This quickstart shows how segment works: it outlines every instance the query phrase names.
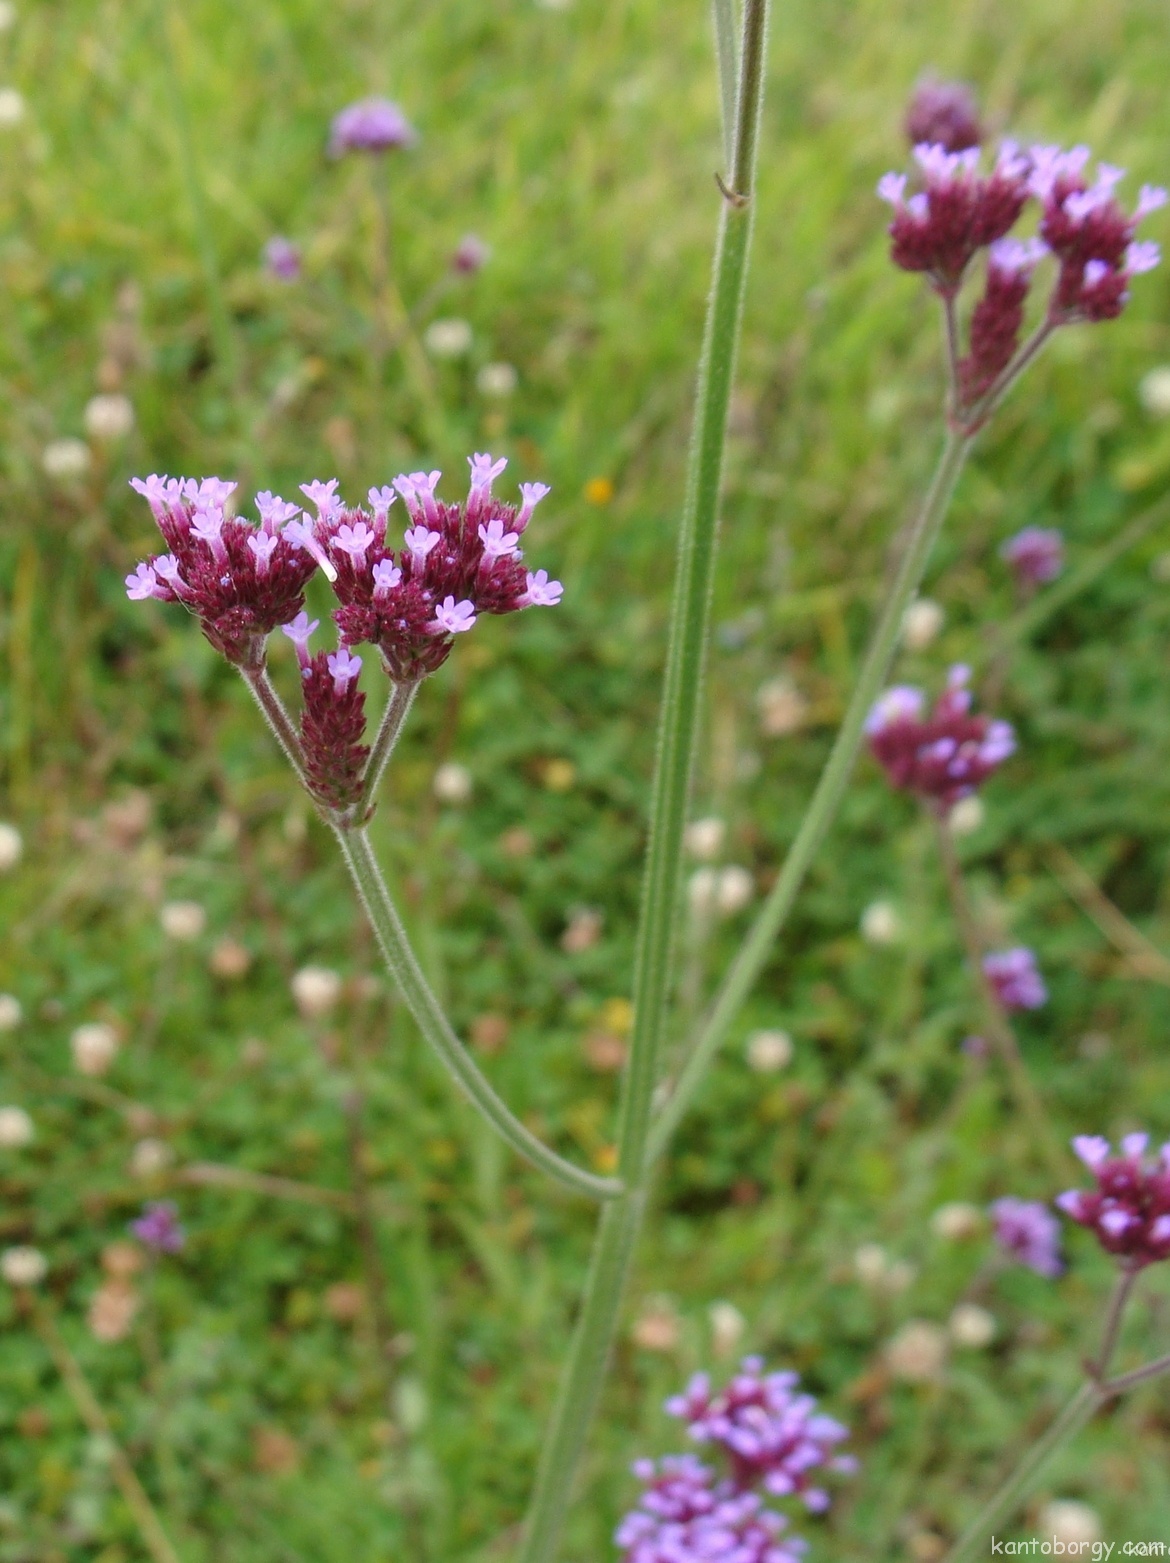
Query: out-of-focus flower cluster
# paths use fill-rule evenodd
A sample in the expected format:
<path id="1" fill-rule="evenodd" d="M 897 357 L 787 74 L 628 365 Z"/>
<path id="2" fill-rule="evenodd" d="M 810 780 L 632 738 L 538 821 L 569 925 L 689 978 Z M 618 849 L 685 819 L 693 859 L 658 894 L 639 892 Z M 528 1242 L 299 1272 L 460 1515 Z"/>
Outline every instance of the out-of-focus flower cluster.
<path id="1" fill-rule="evenodd" d="M 1170 1258 L 1170 1141 L 1163 1145 L 1152 1164 L 1145 1157 L 1150 1138 L 1142 1132 L 1124 1136 L 1119 1154 L 1114 1154 L 1110 1141 L 1098 1136 L 1079 1136 L 1072 1141 L 1074 1152 L 1094 1177 L 1095 1187 L 1090 1190 L 1071 1190 L 1059 1195 L 1055 1204 L 1076 1223 L 1092 1231 L 1103 1248 L 1128 1268 L 1137 1269 Z"/>
<path id="2" fill-rule="evenodd" d="M 463 503 L 445 503 L 435 495 L 440 472 L 400 474 L 392 485 L 369 491 L 369 509 L 346 506 L 337 494 L 337 480 L 301 485 L 316 514 L 265 491 L 256 496 L 259 526 L 228 513 L 235 485 L 218 479 L 135 478 L 132 485 L 147 499 L 170 551 L 141 563 L 126 582 L 129 597 L 179 602 L 195 615 L 210 643 L 247 672 L 263 668 L 267 636 L 278 627 L 293 641 L 300 666 L 304 699 L 301 733 L 307 778 L 315 797 L 332 808 L 343 809 L 358 797 L 366 758 L 364 699 L 357 682 L 362 663 L 351 647 L 367 641 L 379 647 L 385 669 L 396 682 L 415 683 L 443 665 L 457 636 L 473 628 L 480 613 L 498 614 L 559 603 L 563 588 L 543 570 L 527 571 L 519 541 L 547 487 L 541 483 L 521 484 L 519 507 L 495 498 L 492 487 L 507 463 L 479 453 L 471 458 L 471 491 Z M 340 604 L 334 612 L 341 643 L 337 651 L 309 653 L 309 638 L 318 625 L 304 611 L 304 589 L 318 567 L 331 584 Z M 402 548 L 389 546 L 389 511 L 401 496 L 407 515 Z"/>
<path id="3" fill-rule="evenodd" d="M 895 788 L 913 793 L 946 814 L 959 800 L 973 793 L 1016 749 L 1011 724 L 971 713 L 971 696 L 966 687 L 970 672 L 962 666 L 951 669 L 946 688 L 928 715 L 925 710 L 925 696 L 920 689 L 900 685 L 886 691 L 873 706 L 865 725 L 871 751 Z"/>
<path id="4" fill-rule="evenodd" d="M 1006 1196 L 994 1202 L 991 1207 L 996 1243 L 1004 1254 L 1041 1275 L 1051 1278 L 1060 1274 L 1064 1268 L 1060 1253 L 1060 1224 L 1045 1205 L 1037 1201 L 1027 1201 L 1011 1196 Z"/>
<path id="5" fill-rule="evenodd" d="M 1131 213 L 1116 196 L 1124 172 L 1103 162 L 1089 178 L 1090 149 L 1039 145 L 1026 149 L 1009 140 L 1000 145 L 989 172 L 981 169 L 981 128 L 970 91 L 955 83 L 926 83 L 916 93 L 905 121 L 917 170 L 913 189 L 908 175 L 891 171 L 880 180 L 877 193 L 894 209 L 889 229 L 895 265 L 925 275 L 951 309 L 978 253 L 987 252 L 983 290 L 971 313 L 966 353 L 955 340 L 957 393 L 956 420 L 967 429 L 978 427 L 989 404 L 1023 363 L 1029 349 L 1019 347 L 1028 296 L 1037 265 L 1051 257 L 1058 271 L 1040 323 L 1040 337 L 1060 325 L 1116 318 L 1127 304 L 1131 278 L 1156 266 L 1160 257 L 1157 245 L 1135 238 L 1141 220 L 1166 202 L 1165 190 L 1144 185 Z M 1012 233 L 1029 204 L 1039 205 L 1038 232 L 1023 239 Z"/>
<path id="6" fill-rule="evenodd" d="M 1037 965 L 1034 952 L 1026 946 L 1019 946 L 1008 950 L 992 952 L 985 956 L 982 963 L 984 972 L 1000 1005 L 1009 1012 L 1041 1008 L 1048 1000 L 1048 991 Z"/>
<path id="7" fill-rule="evenodd" d="M 841 1424 L 817 1411 L 814 1397 L 799 1392 L 799 1378 L 794 1372 L 764 1374 L 762 1359 L 749 1356 L 725 1389 L 713 1393 L 708 1375 L 696 1375 L 683 1394 L 668 1400 L 666 1410 L 686 1422 L 691 1438 L 723 1453 L 726 1473 L 720 1474 L 691 1455 L 636 1463 L 634 1473 L 645 1485 L 637 1507 L 624 1519 L 615 1536 L 626 1563 L 792 1563 L 807 1547 L 798 1537 L 784 1535 L 788 1520 L 763 1507 L 762 1493 L 781 1498 L 799 1496 L 810 1512 L 822 1512 L 829 1505 L 829 1494 L 812 1480 L 814 1470 L 855 1470 L 854 1460 L 833 1452 L 849 1431 Z"/>

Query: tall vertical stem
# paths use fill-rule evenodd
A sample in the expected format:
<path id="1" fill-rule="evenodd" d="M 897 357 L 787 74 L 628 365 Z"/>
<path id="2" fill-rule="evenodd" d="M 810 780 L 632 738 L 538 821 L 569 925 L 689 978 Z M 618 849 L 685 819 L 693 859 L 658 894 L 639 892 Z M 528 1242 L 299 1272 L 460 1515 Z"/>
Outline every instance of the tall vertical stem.
<path id="1" fill-rule="evenodd" d="M 763 88 L 768 0 L 746 0 L 730 188 L 724 192 L 696 396 L 696 416 L 678 550 L 634 974 L 634 1026 L 619 1115 L 619 1171 L 626 1190 L 602 1213 L 585 1296 L 540 1465 L 519 1556 L 522 1563 L 554 1563 L 578 1463 L 598 1402 L 647 1196 L 646 1144 L 661 1038 L 668 1012 L 681 878 L 681 846 L 695 752 L 714 572 L 726 426 L 742 312 L 753 213 L 752 198 Z"/>
<path id="2" fill-rule="evenodd" d="M 863 741 L 865 719 L 886 677 L 895 652 L 904 612 L 921 579 L 970 445 L 970 439 L 952 431 L 944 444 L 931 484 L 905 540 L 899 565 L 875 626 L 846 713 L 817 786 L 775 884 L 723 980 L 667 1102 L 656 1119 L 651 1136 L 650 1157 L 660 1156 L 696 1094 L 703 1076 L 765 964 L 842 799 Z"/>

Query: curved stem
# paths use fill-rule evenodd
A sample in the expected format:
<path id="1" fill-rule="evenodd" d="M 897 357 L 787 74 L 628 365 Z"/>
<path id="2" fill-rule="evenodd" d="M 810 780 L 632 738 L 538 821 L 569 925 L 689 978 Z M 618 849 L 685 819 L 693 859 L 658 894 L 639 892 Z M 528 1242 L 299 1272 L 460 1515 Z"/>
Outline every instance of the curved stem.
<path id="1" fill-rule="evenodd" d="M 384 881 L 365 830 L 347 830 L 333 821 L 334 834 L 353 878 L 388 967 L 424 1037 L 468 1099 L 517 1153 L 572 1191 L 605 1201 L 621 1193 L 622 1186 L 617 1180 L 596 1176 L 563 1159 L 528 1130 L 503 1102 L 458 1039 L 425 978 Z"/>
<path id="2" fill-rule="evenodd" d="M 394 683 L 367 761 L 361 797 L 353 810 L 353 818 L 364 825 L 376 809 L 377 794 L 387 766 L 406 720 L 419 686 L 419 681 Z"/>
<path id="3" fill-rule="evenodd" d="M 1152 1361 L 1139 1368 L 1104 1382 L 1100 1386 L 1102 1395 L 1112 1398 L 1142 1384 L 1170 1372 L 1170 1354 Z"/>
<path id="4" fill-rule="evenodd" d="M 724 191 L 696 395 L 695 425 L 679 539 L 634 974 L 634 1026 L 619 1116 L 619 1169 L 628 1191 L 605 1210 L 599 1226 L 586 1292 L 540 1465 L 519 1553 L 520 1563 L 554 1563 L 576 1472 L 600 1395 L 646 1200 L 649 1175 L 646 1148 L 661 1037 L 668 1009 L 680 902 L 682 842 L 696 742 L 714 570 L 726 427 L 746 280 L 757 143 L 762 106 L 768 0 L 747 0 L 744 15 L 731 190 Z"/>
<path id="5" fill-rule="evenodd" d="M 723 981 L 675 1085 L 651 1129 L 649 1155 L 656 1159 L 663 1151 L 694 1098 L 702 1078 L 769 957 L 775 939 L 786 920 L 806 874 L 837 811 L 861 746 L 865 719 L 887 675 L 895 652 L 904 613 L 920 582 L 971 442 L 970 438 L 952 431 L 947 437 L 929 489 L 910 530 L 894 580 L 875 627 L 846 713 L 811 801 L 776 882 Z"/>

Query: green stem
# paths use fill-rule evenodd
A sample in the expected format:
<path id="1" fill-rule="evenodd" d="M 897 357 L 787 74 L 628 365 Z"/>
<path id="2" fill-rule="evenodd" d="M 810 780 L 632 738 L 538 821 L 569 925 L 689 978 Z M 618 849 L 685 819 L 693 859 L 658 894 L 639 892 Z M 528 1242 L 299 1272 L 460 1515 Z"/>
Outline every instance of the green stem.
<path id="1" fill-rule="evenodd" d="M 907 537 L 897 571 L 875 628 L 846 713 L 811 801 L 773 889 L 725 977 L 668 1100 L 656 1118 L 650 1136 L 649 1157 L 658 1158 L 693 1101 L 705 1072 L 769 958 L 770 950 L 791 909 L 808 870 L 840 805 L 864 737 L 864 721 L 886 678 L 895 653 L 905 611 L 919 585 L 972 441 L 953 431 L 947 436 L 932 482 Z"/>
<path id="2" fill-rule="evenodd" d="M 303 748 L 294 724 L 270 677 L 266 665 L 258 668 L 240 668 L 241 674 L 254 697 L 270 729 L 299 779 L 304 783 L 305 777 Z"/>
<path id="3" fill-rule="evenodd" d="M 1102 1405 L 1129 1386 L 1129 1380 L 1142 1381 L 1130 1374 L 1109 1384 L 1104 1378 L 1115 1350 L 1123 1315 L 1138 1273 L 1131 1269 L 1120 1273 L 1107 1306 L 1098 1358 L 1091 1368 L 1092 1376 L 1080 1389 L 1043 1436 L 1034 1444 L 1004 1483 L 967 1527 L 942 1563 L 965 1563 L 979 1552 L 986 1536 L 1001 1520 L 1007 1520 L 1031 1490 L 1054 1454 L 1076 1435 Z M 1155 1376 L 1143 1368 L 1137 1375 Z"/>
<path id="4" fill-rule="evenodd" d="M 748 0 L 745 9 L 731 189 L 724 192 L 696 396 L 695 426 L 679 540 L 634 974 L 634 1027 L 619 1116 L 619 1171 L 628 1191 L 605 1210 L 600 1223 L 584 1299 L 538 1473 L 519 1554 L 520 1563 L 554 1563 L 575 1474 L 598 1402 L 644 1209 L 649 1175 L 646 1148 L 660 1043 L 668 1010 L 680 897 L 682 842 L 698 729 L 704 657 L 708 635 L 727 418 L 743 304 L 751 229 L 755 163 L 762 103 L 768 0 Z"/>
<path id="5" fill-rule="evenodd" d="M 738 44 L 735 0 L 712 0 L 712 4 L 720 91 L 721 118 L 726 166 L 731 167 L 735 149 L 734 143 L 737 112 L 736 98 L 739 73 Z"/>
<path id="6" fill-rule="evenodd" d="M 966 1529 L 943 1563 L 963 1563 L 981 1553 L 985 1538 L 1000 1521 L 1007 1519 L 1031 1489 L 1052 1457 L 1088 1422 L 1105 1398 L 1096 1384 L 1085 1383 L 1048 1430 L 1023 1459 L 1010 1477 Z"/>
<path id="7" fill-rule="evenodd" d="M 365 830 L 348 830 L 333 820 L 334 835 L 353 878 L 388 967 L 424 1037 L 468 1099 L 517 1153 L 571 1190 L 600 1200 L 611 1199 L 621 1192 L 621 1183 L 589 1173 L 564 1160 L 535 1136 L 511 1113 L 456 1036 L 423 974 L 380 871 Z"/>
<path id="8" fill-rule="evenodd" d="M 377 795 L 381 781 L 411 707 L 418 688 L 418 681 L 394 684 L 386 706 L 367 763 L 361 796 L 353 811 L 353 818 L 363 824 L 369 820 L 376 807 Z"/>

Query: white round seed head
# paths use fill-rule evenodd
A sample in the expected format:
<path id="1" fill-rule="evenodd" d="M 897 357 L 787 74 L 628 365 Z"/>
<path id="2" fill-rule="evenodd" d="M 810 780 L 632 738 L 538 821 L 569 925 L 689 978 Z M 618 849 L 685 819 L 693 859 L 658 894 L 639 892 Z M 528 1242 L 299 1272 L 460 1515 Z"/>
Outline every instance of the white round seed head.
<path id="1" fill-rule="evenodd" d="M 902 639 L 907 648 L 916 651 L 925 649 L 937 638 L 945 621 L 945 612 L 941 605 L 929 598 L 921 598 L 910 604 L 904 614 L 902 628 Z"/>
<path id="2" fill-rule="evenodd" d="M 0 1255 L 0 1276 L 10 1285 L 16 1287 L 31 1287 L 39 1284 L 47 1273 L 48 1265 L 44 1255 L 34 1247 L 22 1245 L 5 1249 Z"/>
<path id="3" fill-rule="evenodd" d="M 0 1106 L 0 1148 L 9 1149 L 21 1148 L 31 1143 L 35 1136 L 35 1127 L 32 1119 L 25 1109 L 15 1105 Z"/>
<path id="4" fill-rule="evenodd" d="M 792 1038 L 787 1031 L 769 1029 L 755 1031 L 748 1037 L 745 1050 L 747 1062 L 754 1071 L 761 1073 L 772 1073 L 782 1070 L 791 1062 L 794 1050 Z"/>
<path id="5" fill-rule="evenodd" d="M 291 989 L 294 1000 L 302 1016 L 306 1019 L 319 1019 L 329 1014 L 340 1000 L 342 989 L 342 978 L 336 971 L 318 966 L 307 966 L 296 972 L 291 981 Z"/>
<path id="6" fill-rule="evenodd" d="M 75 1029 L 70 1038 L 70 1044 L 74 1064 L 78 1071 L 88 1076 L 95 1077 L 105 1074 L 113 1062 L 118 1050 L 118 1037 L 113 1027 L 106 1022 L 95 1022 L 81 1025 Z"/>

